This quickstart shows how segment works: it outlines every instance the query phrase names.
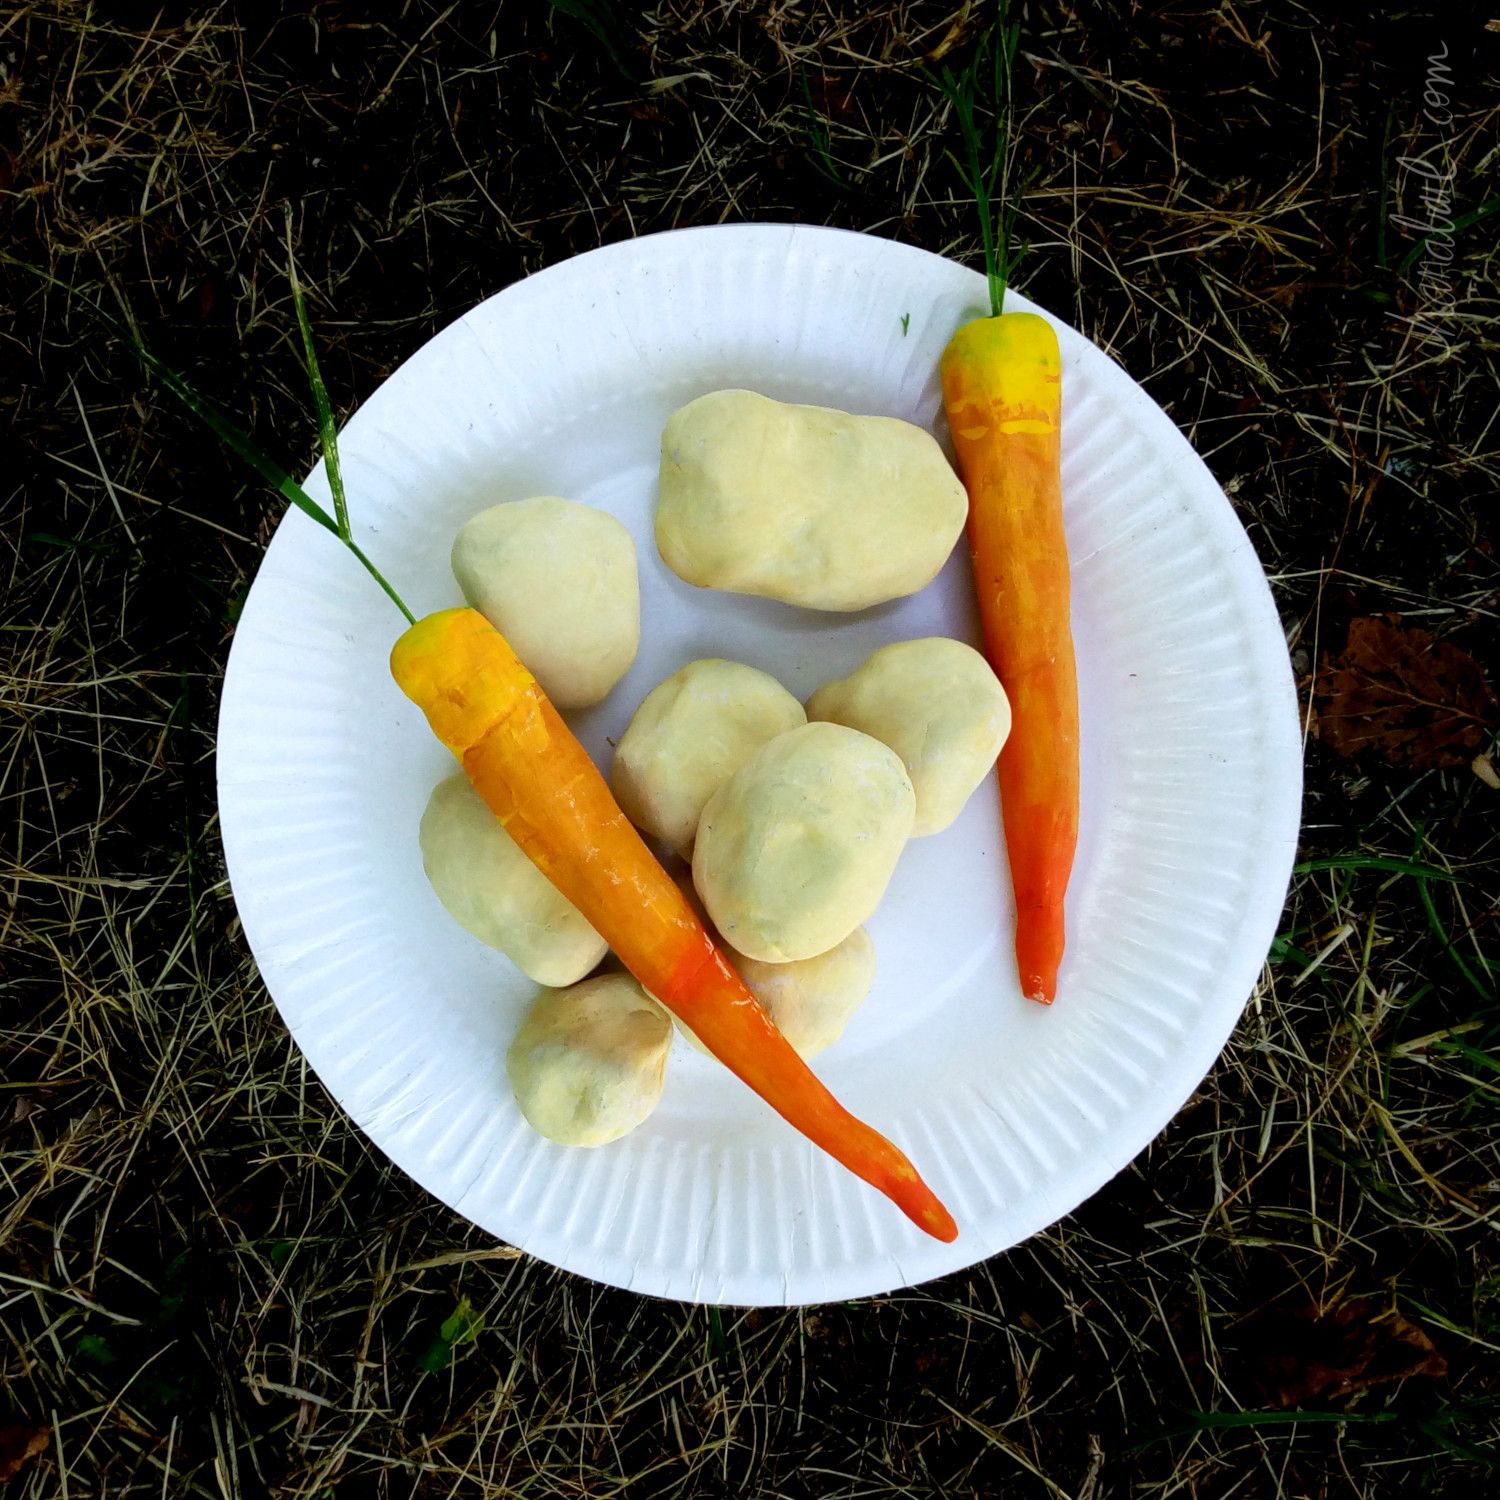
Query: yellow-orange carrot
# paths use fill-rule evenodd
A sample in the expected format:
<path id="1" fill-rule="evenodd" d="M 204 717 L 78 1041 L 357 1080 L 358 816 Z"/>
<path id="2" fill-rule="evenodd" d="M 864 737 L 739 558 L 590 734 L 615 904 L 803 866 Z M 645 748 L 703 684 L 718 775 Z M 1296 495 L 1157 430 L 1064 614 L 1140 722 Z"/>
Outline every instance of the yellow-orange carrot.
<path id="1" fill-rule="evenodd" d="M 972 321 L 957 330 L 940 362 L 945 406 L 962 479 L 970 496 L 968 534 L 987 655 L 1010 699 L 1014 723 L 998 763 L 1001 803 L 1017 911 L 1015 948 L 1023 992 L 1035 1001 L 1052 1002 L 1064 945 L 1064 898 L 1076 847 L 1079 810 L 1078 710 L 1075 659 L 1070 624 L 1070 576 L 1062 516 L 1060 466 L 1061 371 L 1057 337 L 1045 319 L 1031 313 L 1008 313 Z"/>
<path id="2" fill-rule="evenodd" d="M 958 1232 L 951 1216 L 895 1145 L 843 1109 L 782 1036 L 718 948 L 678 888 L 621 812 L 601 774 L 503 637 L 475 610 L 459 607 L 418 620 L 394 645 L 390 667 L 399 686 L 426 714 L 434 734 L 457 755 L 473 784 L 524 852 L 592 924 L 643 986 L 684 1022 L 713 1054 L 808 1138 L 883 1193 L 927 1233 L 950 1242 Z"/>

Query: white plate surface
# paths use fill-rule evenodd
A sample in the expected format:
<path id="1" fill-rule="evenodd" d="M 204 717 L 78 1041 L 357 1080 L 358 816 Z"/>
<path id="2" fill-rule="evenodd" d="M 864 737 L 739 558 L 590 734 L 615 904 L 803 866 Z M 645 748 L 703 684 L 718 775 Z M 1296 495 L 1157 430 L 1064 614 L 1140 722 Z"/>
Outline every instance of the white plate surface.
<path id="1" fill-rule="evenodd" d="M 506 961 L 455 926 L 424 882 L 416 835 L 426 796 L 452 763 L 387 675 L 387 653 L 403 622 L 335 540 L 293 509 L 278 528 L 244 608 L 227 669 L 217 745 L 220 813 L 232 888 L 256 960 L 288 1027 L 326 1087 L 377 1145 L 436 1196 L 490 1232 L 560 1267 L 643 1293 L 715 1302 L 777 1304 L 847 1298 L 929 1280 L 1014 1244 L 1073 1209 L 1148 1144 L 1203 1079 L 1241 1012 L 1273 935 L 1294 856 L 1301 761 L 1288 655 L 1263 572 L 1224 495 L 1173 423 L 1113 361 L 1059 323 L 1064 366 L 1064 486 L 1083 725 L 1083 814 L 1058 1004 L 1044 1009 L 1020 997 L 1010 947 L 1012 908 L 993 780 L 945 833 L 910 843 L 872 927 L 879 963 L 873 995 L 816 1069 L 844 1103 L 901 1144 L 956 1215 L 962 1234 L 952 1246 L 927 1239 L 880 1196 L 813 1149 L 717 1065 L 675 1042 L 661 1108 L 633 1135 L 597 1151 L 560 1149 L 529 1130 L 507 1089 L 503 1054 L 533 987 Z M 427 343 L 373 394 L 342 434 L 342 457 L 358 538 L 418 613 L 460 602 L 447 562 L 455 530 L 484 505 L 540 493 L 564 494 L 611 511 L 634 531 L 642 567 L 642 650 L 621 686 L 573 724 L 600 762 L 648 688 L 691 658 L 723 655 L 768 669 L 800 697 L 889 641 L 940 632 L 979 642 L 964 548 L 922 594 L 850 618 L 689 588 L 662 564 L 651 537 L 659 432 L 669 411 L 704 391 L 731 386 L 942 427 L 937 359 L 956 326 L 986 309 L 983 278 L 936 255 L 867 236 L 796 225 L 683 230 L 615 245 L 555 266 L 491 298 Z M 308 487 L 327 503 L 321 468 Z"/>

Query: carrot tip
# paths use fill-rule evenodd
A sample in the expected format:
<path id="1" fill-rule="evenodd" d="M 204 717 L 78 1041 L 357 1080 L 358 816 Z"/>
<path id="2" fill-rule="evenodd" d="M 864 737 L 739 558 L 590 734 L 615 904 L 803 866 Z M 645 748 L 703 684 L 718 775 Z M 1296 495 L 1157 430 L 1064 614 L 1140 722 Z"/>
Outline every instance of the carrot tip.
<path id="1" fill-rule="evenodd" d="M 934 1198 L 931 1203 L 925 1206 L 913 1217 L 918 1226 L 930 1235 L 942 1242 L 952 1243 L 958 1237 L 958 1226 L 952 1216 L 941 1203 Z"/>
<path id="2" fill-rule="evenodd" d="M 959 1231 L 955 1220 L 945 1212 L 939 1225 L 930 1231 L 936 1238 L 945 1243 L 952 1243 L 957 1239 Z"/>
<path id="3" fill-rule="evenodd" d="M 1017 969 L 1023 995 L 1028 999 L 1043 1004 L 1051 1004 L 1056 998 L 1062 945 L 1060 925 L 1055 934 L 1041 933 L 1041 942 L 1035 929 L 1018 928 L 1016 943 Z"/>
<path id="4" fill-rule="evenodd" d="M 875 1183 L 916 1226 L 940 1241 L 951 1242 L 957 1238 L 958 1228 L 954 1218 L 941 1201 L 908 1163 L 903 1163 L 903 1168 L 894 1182 Z"/>
<path id="5" fill-rule="evenodd" d="M 1039 977 L 1034 977 L 1024 987 L 1025 999 L 1044 1005 L 1050 1005 L 1055 1001 L 1056 988 L 1055 979 L 1049 984 Z"/>

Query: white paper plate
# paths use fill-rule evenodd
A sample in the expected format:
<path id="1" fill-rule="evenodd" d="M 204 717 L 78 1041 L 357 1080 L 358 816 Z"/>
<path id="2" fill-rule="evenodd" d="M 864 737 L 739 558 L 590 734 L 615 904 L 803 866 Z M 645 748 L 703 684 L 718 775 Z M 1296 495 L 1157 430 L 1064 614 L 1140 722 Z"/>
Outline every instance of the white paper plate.
<path id="1" fill-rule="evenodd" d="M 388 676 L 387 653 L 403 622 L 342 547 L 294 509 L 279 526 L 243 611 L 228 665 L 217 744 L 221 823 L 233 890 L 253 954 L 291 1032 L 327 1088 L 375 1143 L 427 1189 L 480 1226 L 550 1262 L 604 1282 L 664 1296 L 728 1303 L 806 1303 L 890 1290 L 960 1268 L 1024 1239 L 1082 1202 L 1159 1133 L 1213 1064 L 1252 989 L 1283 902 L 1299 822 L 1300 758 L 1292 680 L 1279 622 L 1254 551 L 1217 484 L 1169 419 L 1111 359 L 1060 323 L 1064 368 L 1064 479 L 1082 708 L 1084 804 L 1058 1003 L 1048 1010 L 1020 998 L 1011 951 L 1012 908 L 993 783 L 981 788 L 952 829 L 910 844 L 872 928 L 879 959 L 874 994 L 816 1069 L 845 1104 L 901 1144 L 958 1218 L 954 1245 L 928 1240 L 880 1196 L 807 1144 L 716 1064 L 675 1043 L 662 1105 L 642 1129 L 602 1150 L 564 1150 L 534 1135 L 510 1098 L 503 1054 L 533 987 L 448 918 L 423 879 L 416 830 L 429 791 L 452 764 Z M 418 613 L 460 602 L 447 562 L 453 534 L 480 507 L 537 493 L 562 493 L 613 512 L 634 531 L 641 561 L 643 636 L 639 660 L 607 702 L 574 722 L 590 752 L 604 758 L 647 689 L 689 659 L 716 654 L 764 667 L 802 697 L 888 641 L 941 632 L 978 642 L 964 548 L 920 596 L 848 618 L 689 588 L 661 564 L 651 534 L 659 431 L 671 409 L 722 386 L 906 418 L 941 431 L 938 355 L 958 324 L 987 308 L 983 278 L 933 254 L 866 236 L 810 227 L 736 226 L 675 232 L 608 247 L 552 268 L 494 296 L 428 343 L 377 390 L 344 430 L 341 453 L 358 537 Z"/>

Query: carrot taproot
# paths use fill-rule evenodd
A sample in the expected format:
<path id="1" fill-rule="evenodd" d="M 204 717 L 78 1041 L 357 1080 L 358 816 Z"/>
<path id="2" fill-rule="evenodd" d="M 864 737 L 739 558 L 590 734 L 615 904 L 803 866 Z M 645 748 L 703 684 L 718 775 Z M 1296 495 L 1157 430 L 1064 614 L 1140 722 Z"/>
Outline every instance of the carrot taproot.
<path id="1" fill-rule="evenodd" d="M 1001 805 L 1016 905 L 1015 950 L 1023 992 L 1035 1001 L 1053 1002 L 1065 940 L 1064 899 L 1077 843 L 1080 787 L 1076 666 L 1070 622 L 1070 575 L 1062 515 L 1060 466 L 1061 368 L 1056 332 L 1039 314 L 1014 312 L 972 320 L 957 330 L 940 360 L 944 402 L 960 473 L 970 497 L 968 536 L 987 655 L 1011 701 L 1013 728 L 997 762 Z"/>
<path id="2" fill-rule="evenodd" d="M 353 539 L 343 495 L 335 428 L 318 368 L 304 298 L 293 272 L 292 289 L 320 423 L 320 436 L 336 508 L 334 517 L 189 385 L 137 345 L 137 351 L 194 413 L 298 507 L 341 542 L 368 571 L 410 624 L 391 652 L 391 670 L 400 688 L 422 708 L 436 736 L 457 756 L 474 785 L 529 858 L 588 919 L 642 984 L 681 1019 L 709 1050 L 805 1136 L 893 1201 L 920 1229 L 947 1243 L 958 1237 L 955 1220 L 896 1146 L 842 1108 L 779 1032 L 615 802 L 606 782 L 504 638 L 475 609 L 452 609 L 418 618 Z"/>
<path id="3" fill-rule="evenodd" d="M 715 943 L 683 895 L 618 807 L 602 775 L 500 633 L 477 611 L 460 607 L 425 616 L 399 637 L 390 658 L 397 685 L 424 711 L 436 736 L 457 756 L 471 781 L 522 850 L 593 925 L 641 984 L 684 1022 L 709 1050 L 799 1131 L 893 1201 L 920 1229 L 947 1242 L 958 1234 L 951 1216 L 898 1148 L 838 1104 L 776 1028 Z"/>

